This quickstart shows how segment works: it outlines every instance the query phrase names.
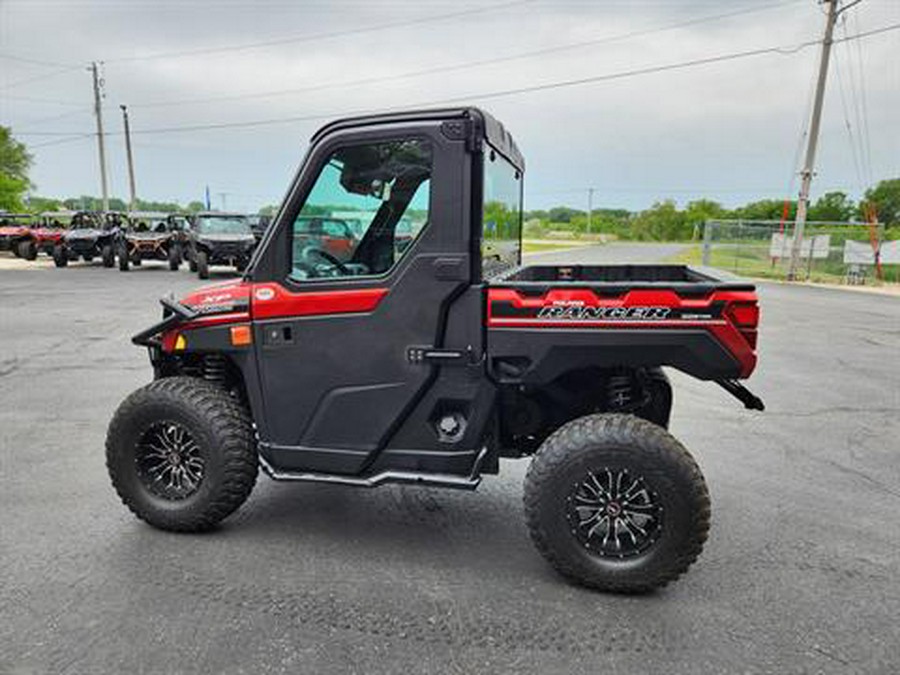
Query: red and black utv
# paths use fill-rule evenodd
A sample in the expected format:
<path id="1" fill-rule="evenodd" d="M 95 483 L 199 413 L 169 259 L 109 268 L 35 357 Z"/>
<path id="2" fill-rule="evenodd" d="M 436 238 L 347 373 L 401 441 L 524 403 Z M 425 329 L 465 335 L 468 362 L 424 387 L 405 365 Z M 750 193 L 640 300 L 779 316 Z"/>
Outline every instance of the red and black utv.
<path id="1" fill-rule="evenodd" d="M 30 260 L 35 259 L 26 255 L 30 250 L 27 244 L 31 239 L 31 230 L 35 222 L 35 217 L 30 214 L 9 213 L 3 212 L 0 216 L 0 251 L 8 251 L 17 257 L 24 257 Z"/>
<path id="2" fill-rule="evenodd" d="M 117 212 L 99 212 L 79 211 L 72 215 L 69 228 L 55 245 L 53 251 L 54 264 L 58 267 L 66 267 L 70 261 L 81 259 L 89 263 L 99 256 L 104 267 L 111 268 L 115 263 L 115 246 L 120 228 L 122 228 L 127 220 L 125 215 Z"/>
<path id="3" fill-rule="evenodd" d="M 107 467 L 121 499 L 137 516 L 160 528 L 185 532 L 211 528 L 243 504 L 254 484 L 259 466 L 274 479 L 370 487 L 395 482 L 474 490 L 485 474 L 498 474 L 501 458 L 532 457 L 524 488 L 526 520 L 537 549 L 563 576 L 587 586 L 614 591 L 642 591 L 666 584 L 686 571 L 700 553 L 710 526 L 710 500 L 704 480 L 689 452 L 667 431 L 673 394 L 662 365 L 719 384 L 750 408 L 762 410 L 762 403 L 739 383 L 754 371 L 758 309 L 753 285 L 680 265 L 521 265 L 523 158 L 504 126 L 480 110 L 464 108 L 355 118 L 328 124 L 313 137 L 309 153 L 243 279 L 204 288 L 181 299 L 164 298 L 162 321 L 135 336 L 134 343 L 148 347 L 155 380 L 125 399 L 108 427 Z M 352 252 L 343 261 L 308 239 L 296 247 L 297 221 L 338 211 L 367 214 Z M 416 236 L 402 248 L 396 246 L 396 228 L 407 217 Z"/>
<path id="4" fill-rule="evenodd" d="M 33 256 L 36 258 L 38 251 L 52 258 L 56 244 L 61 243 L 66 231 L 70 227 L 72 218 L 76 212 L 46 212 L 41 214 L 38 223 L 31 230 L 30 235 L 32 244 L 27 251 L 28 255 L 23 257 Z"/>

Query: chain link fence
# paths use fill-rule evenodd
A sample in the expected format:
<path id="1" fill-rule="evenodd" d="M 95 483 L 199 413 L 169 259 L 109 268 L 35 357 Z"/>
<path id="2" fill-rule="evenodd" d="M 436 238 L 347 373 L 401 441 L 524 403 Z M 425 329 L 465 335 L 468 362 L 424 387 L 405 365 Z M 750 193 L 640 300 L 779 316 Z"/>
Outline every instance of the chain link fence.
<path id="1" fill-rule="evenodd" d="M 884 225 L 834 222 L 807 222 L 805 227 L 797 278 L 820 282 L 851 284 L 869 284 L 881 282 L 900 283 L 900 241 L 885 241 Z M 743 276 L 783 279 L 788 277 L 793 239 L 794 222 L 734 220 L 708 220 L 704 225 L 702 244 L 688 252 L 686 261 L 727 270 Z"/>

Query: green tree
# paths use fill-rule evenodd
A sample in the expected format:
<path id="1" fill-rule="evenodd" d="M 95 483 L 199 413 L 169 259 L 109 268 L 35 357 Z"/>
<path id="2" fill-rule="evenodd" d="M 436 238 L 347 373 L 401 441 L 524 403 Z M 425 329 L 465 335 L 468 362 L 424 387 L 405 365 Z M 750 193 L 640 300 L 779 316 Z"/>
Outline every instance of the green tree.
<path id="1" fill-rule="evenodd" d="M 865 199 L 859 203 L 859 214 L 862 220 L 867 220 L 867 204 L 872 206 L 879 221 L 888 225 L 900 225 L 900 178 L 881 180 L 876 186 L 865 193 Z"/>
<path id="2" fill-rule="evenodd" d="M 204 203 L 200 201 L 192 201 L 187 204 L 186 209 L 188 212 L 195 213 L 205 211 L 206 207 Z"/>
<path id="3" fill-rule="evenodd" d="M 54 198 L 47 198 L 31 195 L 28 200 L 28 207 L 31 212 L 36 213 L 41 213 L 47 211 L 55 211 L 64 208 L 62 201 Z"/>
<path id="4" fill-rule="evenodd" d="M 784 211 L 784 200 L 772 199 L 765 199 L 752 202 L 747 204 L 734 210 L 733 217 L 745 220 L 773 220 L 780 221 Z M 791 201 L 789 204 L 787 219 L 791 220 L 795 217 L 796 209 L 796 202 Z"/>
<path id="5" fill-rule="evenodd" d="M 9 128 L 0 125 L 0 210 L 18 211 L 23 209 L 22 197 L 32 185 L 27 175 L 32 163 L 32 158 L 24 144 L 14 139 Z"/>
<path id="6" fill-rule="evenodd" d="M 642 240 L 668 241 L 690 239 L 692 232 L 692 225 L 687 222 L 684 212 L 680 211 L 674 201 L 668 200 L 661 202 L 657 202 L 649 209 L 642 212 L 631 221 L 631 228 L 635 238 Z"/>
<path id="7" fill-rule="evenodd" d="M 268 216 L 274 216 L 277 211 L 279 207 L 278 205 L 267 205 L 259 209 L 259 215 Z"/>
<path id="8" fill-rule="evenodd" d="M 852 219 L 857 210 L 855 205 L 844 192 L 839 191 L 827 192 L 822 196 L 813 204 L 809 210 L 808 219 L 814 221 L 824 221 L 843 222 Z"/>
<path id="9" fill-rule="evenodd" d="M 572 218 L 577 215 L 582 215 L 586 212 L 566 207 L 555 207 L 549 210 L 548 215 L 551 222 L 563 223 L 567 223 L 571 222 Z"/>

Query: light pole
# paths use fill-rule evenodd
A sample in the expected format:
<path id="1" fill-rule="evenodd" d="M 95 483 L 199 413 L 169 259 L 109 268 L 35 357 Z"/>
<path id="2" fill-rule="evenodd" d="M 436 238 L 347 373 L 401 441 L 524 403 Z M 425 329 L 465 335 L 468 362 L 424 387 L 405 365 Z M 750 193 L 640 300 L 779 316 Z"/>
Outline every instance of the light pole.
<path id="1" fill-rule="evenodd" d="M 129 178 L 130 195 L 129 210 L 136 211 L 136 191 L 134 171 L 132 149 L 130 137 L 130 130 L 128 113 L 126 105 L 120 105 L 121 111 L 122 109 L 124 128 Z"/>

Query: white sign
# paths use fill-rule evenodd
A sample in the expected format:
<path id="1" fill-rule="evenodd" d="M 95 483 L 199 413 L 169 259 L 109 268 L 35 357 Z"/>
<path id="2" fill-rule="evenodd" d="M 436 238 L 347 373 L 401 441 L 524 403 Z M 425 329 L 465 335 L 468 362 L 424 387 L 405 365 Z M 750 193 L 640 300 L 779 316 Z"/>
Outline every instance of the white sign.
<path id="1" fill-rule="evenodd" d="M 828 257 L 830 245 L 830 235 L 825 234 L 823 235 L 816 235 L 810 238 L 804 238 L 801 244 L 801 258 L 809 258 L 811 253 L 813 259 L 823 259 Z M 770 257 L 775 258 L 789 258 L 791 254 L 792 238 L 782 233 L 773 233 L 770 245 Z"/>
<path id="2" fill-rule="evenodd" d="M 844 264 L 855 264 L 874 265 L 875 261 L 874 251 L 870 243 L 857 241 L 847 240 L 844 245 L 843 260 Z"/>
<path id="3" fill-rule="evenodd" d="M 900 264 L 900 240 L 882 242 L 880 249 L 880 261 L 884 264 Z"/>

